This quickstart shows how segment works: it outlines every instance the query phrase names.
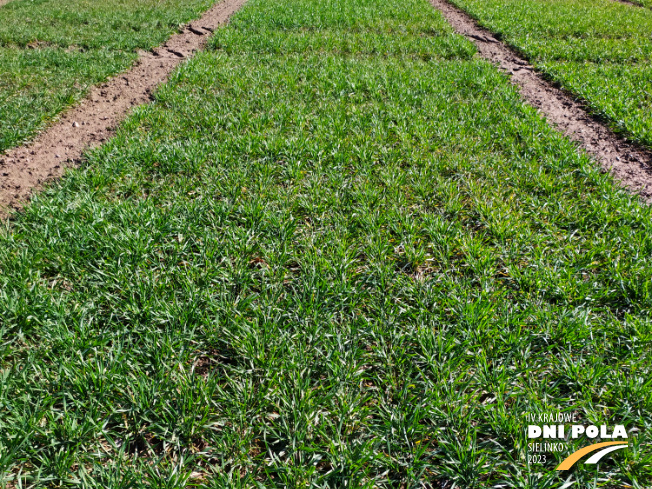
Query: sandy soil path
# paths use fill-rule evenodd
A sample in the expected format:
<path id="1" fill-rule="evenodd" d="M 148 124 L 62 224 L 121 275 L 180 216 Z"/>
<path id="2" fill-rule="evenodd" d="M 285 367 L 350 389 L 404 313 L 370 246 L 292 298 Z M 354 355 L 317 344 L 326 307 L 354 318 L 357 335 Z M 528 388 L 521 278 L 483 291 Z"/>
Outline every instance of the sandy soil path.
<path id="1" fill-rule="evenodd" d="M 511 75 L 512 82 L 519 87 L 521 94 L 528 103 L 538 109 L 551 124 L 598 159 L 606 170 L 611 172 L 623 186 L 638 194 L 648 203 L 652 202 L 652 151 L 629 142 L 617 135 L 607 126 L 589 115 L 582 104 L 541 77 L 526 60 L 520 57 L 488 31 L 482 28 L 466 13 L 444 0 L 430 0 L 433 6 L 439 10 L 458 33 L 463 35 L 475 43 L 481 56 L 498 65 Z"/>
<path id="2" fill-rule="evenodd" d="M 77 164 L 86 150 L 102 143 L 112 136 L 115 128 L 135 106 L 149 102 L 153 90 L 167 79 L 168 75 L 182 62 L 204 47 L 211 32 L 220 25 L 228 21 L 229 17 L 243 5 L 246 0 L 224 0 L 215 5 L 199 19 L 190 23 L 182 32 L 174 35 L 163 45 L 150 52 L 143 52 L 133 69 L 116 76 L 107 82 L 91 89 L 88 95 L 81 103 L 62 114 L 59 120 L 38 136 L 33 143 L 10 150 L 0 156 L 0 217 L 10 209 L 19 209 L 27 202 L 31 194 L 42 186 L 44 182 L 60 177 L 66 168 Z"/>
<path id="3" fill-rule="evenodd" d="M 633 6 L 640 8 L 645 8 L 647 7 L 643 5 L 635 2 L 634 1 L 624 0 L 614 0 L 614 1 L 628 5 Z"/>

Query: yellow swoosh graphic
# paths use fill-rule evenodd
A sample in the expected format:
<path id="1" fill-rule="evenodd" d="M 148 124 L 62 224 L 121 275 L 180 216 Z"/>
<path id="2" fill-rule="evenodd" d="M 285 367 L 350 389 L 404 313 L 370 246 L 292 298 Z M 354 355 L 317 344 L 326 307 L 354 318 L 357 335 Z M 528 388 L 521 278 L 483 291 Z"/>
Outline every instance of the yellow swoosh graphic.
<path id="1" fill-rule="evenodd" d="M 575 452 L 566 458 L 555 470 L 567 470 L 571 468 L 577 461 L 585 455 L 601 448 L 614 445 L 627 445 L 627 442 L 604 442 L 600 443 L 597 443 L 583 448 Z"/>

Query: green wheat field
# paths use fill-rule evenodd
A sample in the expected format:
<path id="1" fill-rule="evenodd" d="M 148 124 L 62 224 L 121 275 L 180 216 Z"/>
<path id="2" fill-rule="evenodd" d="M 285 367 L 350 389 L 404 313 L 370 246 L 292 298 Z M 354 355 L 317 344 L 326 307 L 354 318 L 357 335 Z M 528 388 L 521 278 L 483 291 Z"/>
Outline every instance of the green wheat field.
<path id="1" fill-rule="evenodd" d="M 652 488 L 652 212 L 524 102 L 506 74 L 477 55 L 473 44 L 457 34 L 427 0 L 249 0 L 192 60 L 182 64 L 149 103 L 134 110 L 111 139 L 1 225 L 0 242 L 0 488 L 538 488 Z M 0 151 L 26 142 L 96 83 L 131 66 L 139 49 L 150 49 L 210 6 L 209 0 L 15 0 L 0 8 Z M 652 146 L 651 10 L 604 0 L 453 0 L 622 133 Z M 597 465 L 580 464 L 567 473 L 553 470 L 565 457 L 588 442 L 580 438 L 542 464 L 529 461 L 526 413 L 573 413 L 586 424 L 625 425 L 630 445 Z"/>

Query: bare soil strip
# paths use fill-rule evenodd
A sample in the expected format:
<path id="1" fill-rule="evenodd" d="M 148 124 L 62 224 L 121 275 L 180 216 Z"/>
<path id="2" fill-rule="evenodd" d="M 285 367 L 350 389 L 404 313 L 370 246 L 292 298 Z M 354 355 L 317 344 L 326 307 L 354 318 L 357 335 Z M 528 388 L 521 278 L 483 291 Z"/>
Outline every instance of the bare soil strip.
<path id="1" fill-rule="evenodd" d="M 221 24 L 227 22 L 230 16 L 244 4 L 247 0 L 224 0 L 211 8 L 199 19 L 190 23 L 182 32 L 174 35 L 163 45 L 150 52 L 143 52 L 133 68 L 90 90 L 88 96 L 78 105 L 62 114 L 58 120 L 30 144 L 7 151 L 4 155 L 0 154 L 0 218 L 6 208 L 20 209 L 34 192 L 46 182 L 61 176 L 66 167 L 77 164 L 86 150 L 99 145 L 113 135 L 116 127 L 133 107 L 150 101 L 152 92 L 180 63 L 205 46 L 210 33 Z"/>
<path id="2" fill-rule="evenodd" d="M 512 82 L 517 85 L 526 101 L 540 111 L 548 121 L 598 159 L 606 170 L 611 172 L 616 180 L 649 203 L 652 202 L 652 152 L 626 141 L 617 135 L 607 126 L 589 115 L 582 104 L 551 84 L 536 73 L 530 64 L 497 39 L 492 33 L 478 26 L 470 16 L 445 0 L 430 0 L 433 6 L 439 10 L 458 33 L 463 35 L 475 43 L 481 56 L 497 64 L 511 75 Z"/>
<path id="3" fill-rule="evenodd" d="M 640 8 L 646 8 L 646 6 L 633 1 L 627 0 L 613 0 L 615 1 L 623 4 L 632 6 Z"/>

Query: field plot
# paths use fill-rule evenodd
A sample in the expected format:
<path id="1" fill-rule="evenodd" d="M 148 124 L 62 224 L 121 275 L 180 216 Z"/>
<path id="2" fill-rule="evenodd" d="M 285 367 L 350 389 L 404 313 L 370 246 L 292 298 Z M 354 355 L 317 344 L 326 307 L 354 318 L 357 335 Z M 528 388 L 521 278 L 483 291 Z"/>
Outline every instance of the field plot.
<path id="1" fill-rule="evenodd" d="M 88 163 L 36 198 L 0 236 L 0 315 L 3 319 L 0 460 L 3 480 L 38 487 L 443 487 L 560 487 L 555 460 L 530 467 L 526 460 L 523 413 L 573 411 L 592 423 L 624 424 L 633 431 L 629 449 L 600 464 L 600 472 L 582 465 L 570 475 L 581 487 L 650 486 L 651 371 L 652 211 L 618 188 L 596 166 L 522 103 L 516 90 L 495 67 L 474 57 L 474 46 L 453 31 L 425 0 L 251 0 L 227 27 L 216 32 L 210 49 L 183 65 L 149 105 L 136 110 L 110 142 L 88 155 Z"/>
<path id="2" fill-rule="evenodd" d="M 103 1 L 81 0 L 58 1 L 52 0 L 14 0 L 0 9 L 0 122 L 0 152 L 23 142 L 31 137 L 59 112 L 81 98 L 89 86 L 129 67 L 137 57 L 136 49 L 148 49 L 161 43 L 181 24 L 193 19 L 213 3 L 209 0 L 144 0 L 107 0 Z"/>
<path id="3" fill-rule="evenodd" d="M 569 91 L 585 100 L 593 112 L 609 121 L 614 130 L 623 132 L 633 140 L 652 145 L 652 68 L 650 62 L 652 51 L 650 36 L 652 29 L 652 10 L 623 4 L 612 0 L 451 0 L 454 4 L 462 8 L 479 21 L 481 25 L 502 36 L 506 42 L 524 55 L 541 71 Z"/>

